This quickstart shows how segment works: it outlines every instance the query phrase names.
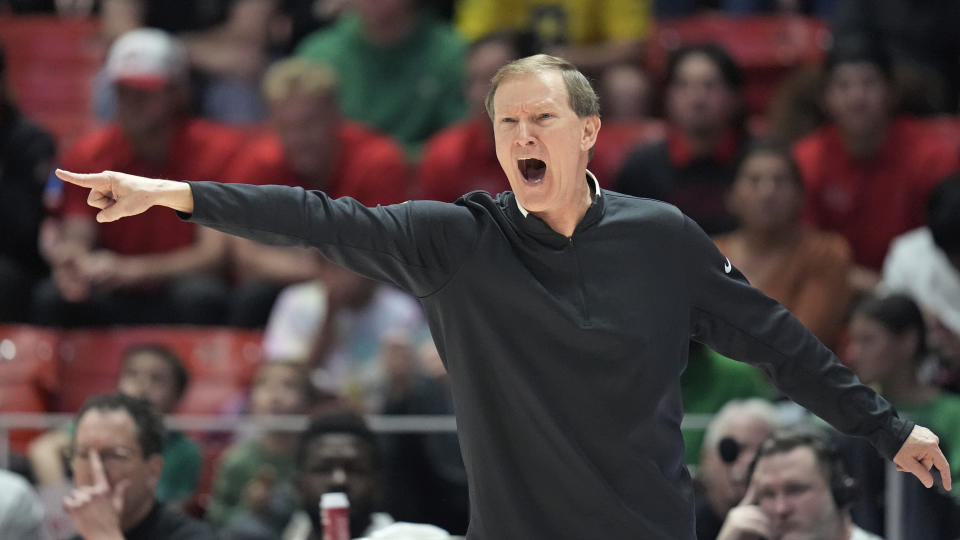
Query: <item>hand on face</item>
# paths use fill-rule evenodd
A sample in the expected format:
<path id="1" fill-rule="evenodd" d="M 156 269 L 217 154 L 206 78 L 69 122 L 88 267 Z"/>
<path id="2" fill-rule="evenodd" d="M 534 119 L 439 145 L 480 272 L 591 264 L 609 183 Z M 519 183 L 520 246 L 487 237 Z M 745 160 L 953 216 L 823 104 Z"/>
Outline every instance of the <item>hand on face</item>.
<path id="1" fill-rule="evenodd" d="M 772 538 L 773 528 L 770 518 L 765 514 L 757 504 L 755 493 L 755 487 L 751 486 L 748 490 L 746 495 L 739 505 L 729 511 L 717 539 L 722 540 L 758 540 L 766 538 Z"/>
<path id="2" fill-rule="evenodd" d="M 99 453 L 95 450 L 91 450 L 89 455 L 90 465 L 94 480 L 92 485 L 76 487 L 64 500 L 64 508 L 71 516 L 80 535 L 86 538 L 102 540 L 123 539 L 120 521 L 123 509 L 124 493 L 129 485 L 129 480 L 123 480 L 113 487 L 109 485 Z"/>

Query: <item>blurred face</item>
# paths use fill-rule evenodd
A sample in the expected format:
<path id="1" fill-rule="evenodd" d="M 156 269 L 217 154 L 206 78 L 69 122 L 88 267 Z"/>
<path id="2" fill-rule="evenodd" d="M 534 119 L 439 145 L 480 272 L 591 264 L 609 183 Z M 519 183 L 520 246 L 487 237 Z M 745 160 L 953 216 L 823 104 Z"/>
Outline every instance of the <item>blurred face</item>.
<path id="1" fill-rule="evenodd" d="M 758 506 L 770 519 L 775 535 L 769 540 L 831 540 L 837 537 L 838 530 L 844 525 L 843 519 L 832 498 L 828 484 L 816 462 L 815 454 L 810 448 L 800 447 L 785 453 L 771 455 L 763 458 L 757 463 L 752 481 L 756 488 Z"/>
<path id="2" fill-rule="evenodd" d="M 375 282 L 324 259 L 321 263 L 321 273 L 320 278 L 328 291 L 330 302 L 338 307 L 359 308 L 367 304 L 378 286 Z"/>
<path id="3" fill-rule="evenodd" d="M 493 125 L 498 159 L 518 200 L 529 212 L 558 215 L 582 212 L 589 203 L 589 187 L 584 176 L 588 151 L 594 144 L 600 125 L 599 117 L 579 118 L 570 107 L 568 95 L 561 73 L 556 70 L 509 77 L 500 83 L 493 100 L 494 108 Z"/>
<path id="4" fill-rule="evenodd" d="M 135 422 L 125 410 L 94 410 L 84 413 L 76 427 L 75 438 L 72 450 L 71 466 L 74 472 L 74 480 L 77 486 L 90 486 L 94 484 L 93 470 L 90 462 L 92 451 L 96 451 L 100 456 L 108 482 L 112 488 L 122 481 L 130 482 L 125 491 L 121 525 L 127 528 L 133 524 L 131 518 L 153 503 L 155 490 L 162 468 L 162 456 L 156 455 L 144 458 L 137 437 L 137 428 Z"/>
<path id="5" fill-rule="evenodd" d="M 836 66 L 825 88 L 824 99 L 827 113 L 843 132 L 855 137 L 865 137 L 874 135 L 877 130 L 882 130 L 889 112 L 892 91 L 889 84 L 879 69 L 869 62 L 855 62 Z"/>
<path id="6" fill-rule="evenodd" d="M 310 384 L 303 379 L 302 371 L 297 367 L 280 363 L 266 364 L 259 370 L 251 391 L 251 413 L 257 415 L 305 414 L 308 405 L 305 393 L 305 384 Z"/>
<path id="7" fill-rule="evenodd" d="M 727 85 L 719 68 L 705 55 L 694 53 L 685 57 L 679 64 L 673 81 L 667 90 L 667 110 L 670 121 L 675 124 L 683 131 L 693 136 L 706 135 L 718 132 L 731 124 L 736 108 L 737 96 Z"/>
<path id="8" fill-rule="evenodd" d="M 513 60 L 516 52 L 506 44 L 493 41 L 473 48 L 469 55 L 467 62 L 468 85 L 467 90 L 468 103 L 471 110 L 476 114 L 486 115 L 485 101 L 490 85 L 490 81 L 499 68 Z"/>
<path id="9" fill-rule="evenodd" d="M 846 352 L 846 358 L 851 368 L 864 383 L 869 384 L 878 382 L 891 375 L 901 362 L 910 362 L 912 354 L 909 343 L 904 343 L 904 339 L 890 332 L 883 324 L 862 315 L 856 315 L 851 322 L 849 330 L 850 334 Z"/>
<path id="10" fill-rule="evenodd" d="M 294 93 L 285 99 L 275 101 L 270 104 L 270 121 L 283 146 L 286 158 L 295 172 L 307 178 L 326 173 L 330 167 L 341 116 L 332 100 Z"/>
<path id="11" fill-rule="evenodd" d="M 118 384 L 118 390 L 127 395 L 144 399 L 148 401 L 161 413 L 170 413 L 175 409 L 178 399 L 174 374 L 168 362 L 161 357 L 148 351 L 136 353 L 128 358 L 123 367 Z"/>
<path id="12" fill-rule="evenodd" d="M 148 89 L 122 84 L 116 84 L 116 121 L 122 128 L 124 132 L 133 136 L 148 136 L 166 127 L 179 113 L 177 91 L 172 85 L 157 89 Z"/>
<path id="13" fill-rule="evenodd" d="M 733 214 L 739 219 L 742 227 L 749 230 L 768 231 L 776 231 L 793 225 L 799 216 L 803 200 L 803 194 L 787 162 L 780 156 L 774 153 L 755 153 L 744 161 L 731 188 L 729 203 Z"/>
<path id="14" fill-rule="evenodd" d="M 352 4 L 357 10 L 362 20 L 367 24 L 377 26 L 388 25 L 392 21 L 397 19 L 404 18 L 416 9 L 415 0 L 352 0 Z"/>
<path id="15" fill-rule="evenodd" d="M 730 437 L 737 441 L 741 449 L 735 461 L 729 464 L 722 461 L 716 448 L 709 449 L 704 455 L 703 472 L 706 484 L 714 499 L 720 501 L 725 508 L 733 507 L 741 501 L 746 493 L 748 468 L 761 443 L 772 434 L 771 426 L 764 420 L 746 415 L 741 415 L 730 420 L 719 440 L 725 437 Z"/>
<path id="16" fill-rule="evenodd" d="M 317 509 L 322 494 L 330 492 L 343 492 L 347 494 L 350 503 L 351 529 L 355 536 L 361 536 L 369 522 L 378 488 L 372 450 L 366 442 L 355 435 L 343 433 L 330 433 L 314 439 L 309 444 L 298 480 L 304 509 L 314 518 L 318 517 Z"/>

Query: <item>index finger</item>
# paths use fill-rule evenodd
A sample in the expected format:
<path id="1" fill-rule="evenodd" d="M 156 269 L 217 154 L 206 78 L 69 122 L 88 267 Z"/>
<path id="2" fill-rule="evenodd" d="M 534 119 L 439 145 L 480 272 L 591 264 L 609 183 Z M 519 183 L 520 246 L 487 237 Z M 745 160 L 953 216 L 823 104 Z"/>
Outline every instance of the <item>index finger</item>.
<path id="1" fill-rule="evenodd" d="M 87 188 L 95 188 L 104 186 L 107 181 L 103 173 L 85 174 L 75 173 L 60 169 L 56 169 L 55 174 L 63 181 Z"/>
<path id="2" fill-rule="evenodd" d="M 90 458 L 94 482 L 94 487 L 101 487 L 109 490 L 110 486 L 105 473 L 102 461 L 97 450 L 93 448 L 90 452 Z"/>
<path id="3" fill-rule="evenodd" d="M 757 497 L 756 488 L 754 484 L 750 482 L 747 489 L 746 493 L 740 503 L 740 505 L 757 505 Z"/>
<path id="4" fill-rule="evenodd" d="M 933 464 L 940 473 L 944 489 L 948 491 L 952 490 L 952 481 L 949 463 L 939 447 L 938 446 L 933 456 Z"/>

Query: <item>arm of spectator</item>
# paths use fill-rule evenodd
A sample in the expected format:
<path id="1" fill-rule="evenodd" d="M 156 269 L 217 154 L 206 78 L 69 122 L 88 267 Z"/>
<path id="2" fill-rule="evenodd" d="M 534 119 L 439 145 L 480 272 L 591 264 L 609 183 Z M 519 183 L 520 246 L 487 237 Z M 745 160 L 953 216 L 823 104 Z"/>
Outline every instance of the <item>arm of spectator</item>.
<path id="1" fill-rule="evenodd" d="M 101 4 L 100 17 L 100 30 L 101 36 L 108 44 L 121 35 L 144 24 L 146 6 L 143 0 L 103 0 Z"/>
<path id="2" fill-rule="evenodd" d="M 757 505 L 757 501 L 755 493 L 755 487 L 751 485 L 741 503 L 730 510 L 717 537 L 717 540 L 760 540 L 773 537 L 773 529 L 769 519 Z"/>
<path id="3" fill-rule="evenodd" d="M 260 74 L 267 60 L 266 51 L 270 41 L 271 26 L 277 15 L 277 0 L 242 0 L 233 3 L 229 10 L 228 18 L 222 25 L 203 31 L 184 36 L 184 41 L 189 51 L 191 64 L 201 71 L 248 80 L 255 80 Z"/>
<path id="4" fill-rule="evenodd" d="M 58 485 L 66 481 L 67 474 L 62 453 L 70 446 L 70 434 L 64 430 L 55 430 L 43 434 L 30 444 L 27 455 L 30 465 L 39 486 Z"/>
<path id="5" fill-rule="evenodd" d="M 852 266 L 848 275 L 849 286 L 856 295 L 866 295 L 872 293 L 881 282 L 881 274 L 873 269 L 857 264 Z"/>
<path id="6" fill-rule="evenodd" d="M 297 247 L 280 247 L 264 245 L 243 238 L 231 238 L 230 242 L 233 258 L 232 264 L 241 279 L 264 278 L 286 284 L 290 284 L 317 278 L 320 272 L 320 265 L 317 259 L 318 255 L 313 250 Z"/>
<path id="7" fill-rule="evenodd" d="M 837 242 L 832 242 L 828 249 L 816 255 L 817 268 L 808 274 L 797 296 L 797 300 L 793 310 L 794 315 L 810 329 L 825 344 L 832 345 L 844 323 L 852 296 L 848 277 L 852 264 L 852 256 L 846 243 L 837 238 Z"/>
<path id="8" fill-rule="evenodd" d="M 225 234 L 206 228 L 198 228 L 196 240 L 192 245 L 166 253 L 125 256 L 106 251 L 95 251 L 88 256 L 84 269 L 93 285 L 109 289 L 161 282 L 192 272 L 204 272 L 216 269 L 225 259 L 228 239 Z"/>
<path id="9" fill-rule="evenodd" d="M 66 300 L 73 301 L 81 301 L 89 295 L 91 283 L 82 270 L 84 263 L 96 240 L 96 231 L 95 224 L 88 218 L 77 216 L 68 216 L 62 221 L 54 234 L 55 239 L 44 248 L 44 255 L 50 264 L 52 279 Z"/>

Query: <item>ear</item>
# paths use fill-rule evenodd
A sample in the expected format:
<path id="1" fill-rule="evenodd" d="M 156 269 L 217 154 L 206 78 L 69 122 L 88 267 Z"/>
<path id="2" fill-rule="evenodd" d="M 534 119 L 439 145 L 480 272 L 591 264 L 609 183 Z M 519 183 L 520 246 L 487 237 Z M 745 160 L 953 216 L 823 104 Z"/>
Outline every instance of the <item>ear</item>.
<path id="1" fill-rule="evenodd" d="M 146 459 L 148 478 L 148 484 L 155 490 L 159 482 L 163 468 L 163 455 L 158 453 L 151 456 Z"/>
<path id="2" fill-rule="evenodd" d="M 580 143 L 581 151 L 589 151 L 589 149 L 594 147 L 601 124 L 599 116 L 589 116 L 584 118 L 584 126 Z"/>

